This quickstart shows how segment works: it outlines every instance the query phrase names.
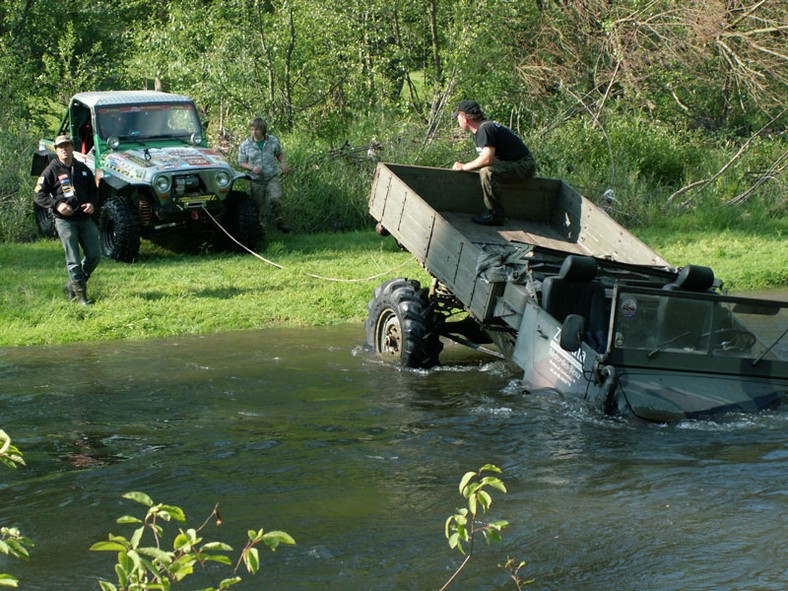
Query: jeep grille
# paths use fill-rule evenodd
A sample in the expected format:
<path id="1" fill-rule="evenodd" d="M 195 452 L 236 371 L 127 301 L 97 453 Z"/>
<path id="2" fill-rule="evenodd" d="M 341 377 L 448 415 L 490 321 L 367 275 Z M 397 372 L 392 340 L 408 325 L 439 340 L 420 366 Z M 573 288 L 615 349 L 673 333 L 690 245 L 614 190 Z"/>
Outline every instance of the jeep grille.
<path id="1" fill-rule="evenodd" d="M 185 195 L 198 194 L 204 192 L 204 188 L 201 187 L 200 177 L 196 174 L 189 174 L 187 175 L 179 175 L 173 177 L 173 194 L 177 197 L 182 197 Z"/>

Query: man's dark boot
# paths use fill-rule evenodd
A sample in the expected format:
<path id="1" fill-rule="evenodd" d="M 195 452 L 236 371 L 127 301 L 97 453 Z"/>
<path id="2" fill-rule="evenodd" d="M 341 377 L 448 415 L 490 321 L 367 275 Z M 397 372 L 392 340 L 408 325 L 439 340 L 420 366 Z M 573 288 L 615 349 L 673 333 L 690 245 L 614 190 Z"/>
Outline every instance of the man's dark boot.
<path id="1" fill-rule="evenodd" d="M 64 285 L 63 289 L 64 293 L 68 298 L 69 301 L 71 301 L 75 298 L 75 294 L 72 288 L 71 282 L 69 282 Z"/>
<path id="2" fill-rule="evenodd" d="M 481 225 L 494 226 L 500 226 L 504 224 L 504 213 L 499 211 L 488 210 L 486 212 L 472 216 L 471 219 L 474 223 Z"/>
<path id="3" fill-rule="evenodd" d="M 280 232 L 284 233 L 288 233 L 292 231 L 292 228 L 284 221 L 283 216 L 283 209 L 281 201 L 277 200 L 272 200 L 271 204 L 271 208 L 272 216 L 275 221 L 275 226 Z"/>
<path id="4" fill-rule="evenodd" d="M 86 291 L 86 281 L 71 281 L 71 289 L 74 294 L 74 298 L 79 305 L 86 306 L 90 304 L 87 298 Z"/>

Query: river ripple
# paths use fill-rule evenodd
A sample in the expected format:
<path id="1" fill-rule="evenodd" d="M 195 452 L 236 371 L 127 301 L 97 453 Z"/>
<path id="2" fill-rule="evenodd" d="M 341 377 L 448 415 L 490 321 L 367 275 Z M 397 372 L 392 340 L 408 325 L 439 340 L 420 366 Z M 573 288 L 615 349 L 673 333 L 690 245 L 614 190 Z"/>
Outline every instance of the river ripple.
<path id="1" fill-rule="evenodd" d="M 257 331 L 175 339 L 0 350 L 0 423 L 26 455 L 27 469 L 1 472 L 0 524 L 18 526 L 37 543 L 28 564 L 0 558 L 0 571 L 16 574 L 25 590 L 98 589 L 97 576 L 112 577 L 112 554 L 86 551 L 109 532 L 129 534 L 113 521 L 138 507 L 119 498 L 124 491 L 145 490 L 156 501 L 181 505 L 196 527 L 218 501 L 225 525 L 206 529 L 206 536 L 242 547 L 247 528 L 285 529 L 299 544 L 262 557 L 263 571 L 233 589 L 438 589 L 461 560 L 449 550 L 443 535 L 444 519 L 463 503 L 456 486 L 463 473 L 489 462 L 502 466 L 509 494 L 494 494 L 493 516 L 511 521 L 502 545 L 480 546 L 456 589 L 514 588 L 497 565 L 508 555 L 528 563 L 524 573 L 540 590 L 783 590 L 788 587 L 788 563 L 784 549 L 788 492 L 788 414 L 783 410 L 665 427 L 610 418 L 552 394 L 522 395 L 516 368 L 450 346 L 441 369 L 408 372 L 382 363 L 363 350 L 361 327 Z"/>

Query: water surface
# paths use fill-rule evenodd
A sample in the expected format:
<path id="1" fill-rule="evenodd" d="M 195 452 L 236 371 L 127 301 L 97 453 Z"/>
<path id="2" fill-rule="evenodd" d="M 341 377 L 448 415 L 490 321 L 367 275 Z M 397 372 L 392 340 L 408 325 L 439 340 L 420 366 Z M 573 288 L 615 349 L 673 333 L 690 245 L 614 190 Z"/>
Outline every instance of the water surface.
<path id="1" fill-rule="evenodd" d="M 788 560 L 784 549 L 788 492 L 788 416 L 784 410 L 662 426 L 604 417 L 575 401 L 548 394 L 525 395 L 519 390 L 517 368 L 461 349 L 449 348 L 442 367 L 429 371 L 402 370 L 382 363 L 363 350 L 360 326 L 332 328 L 254 331 L 199 337 L 0 350 L 0 423 L 26 455 L 27 469 L 0 472 L 0 524 L 18 526 L 37 543 L 29 564 L 0 558 L 0 571 L 16 574 L 25 590 L 98 589 L 97 577 L 112 577 L 113 554 L 88 552 L 89 546 L 111 532 L 129 534 L 114 518 L 140 510 L 119 496 L 134 489 L 185 509 L 193 527 L 201 524 L 218 502 L 225 525 L 205 529 L 205 536 L 242 548 L 247 528 L 286 529 L 299 545 L 262 555 L 263 570 L 234 589 L 342 590 L 351 589 L 408 590 L 438 589 L 460 562 L 443 539 L 444 520 L 463 503 L 456 486 L 463 473 L 489 462 L 502 466 L 509 495 L 494 494 L 493 517 L 511 521 L 502 545 L 481 546 L 455 589 L 514 589 L 497 565 L 508 555 L 528 563 L 524 573 L 539 590 L 783 590 L 788 588 Z"/>

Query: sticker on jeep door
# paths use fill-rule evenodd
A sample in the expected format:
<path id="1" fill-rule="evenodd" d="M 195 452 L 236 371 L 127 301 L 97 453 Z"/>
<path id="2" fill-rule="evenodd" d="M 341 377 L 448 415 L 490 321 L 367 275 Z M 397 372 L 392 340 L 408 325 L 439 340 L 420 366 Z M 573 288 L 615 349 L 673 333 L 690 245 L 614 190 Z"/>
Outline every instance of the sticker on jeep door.
<path id="1" fill-rule="evenodd" d="M 583 369 L 585 358 L 585 353 L 582 348 L 574 352 L 569 352 L 561 348 L 559 339 L 560 339 L 561 328 L 559 327 L 550 342 L 549 369 L 550 374 L 562 382 L 569 386 L 573 385 L 582 379 L 583 375 Z"/>

